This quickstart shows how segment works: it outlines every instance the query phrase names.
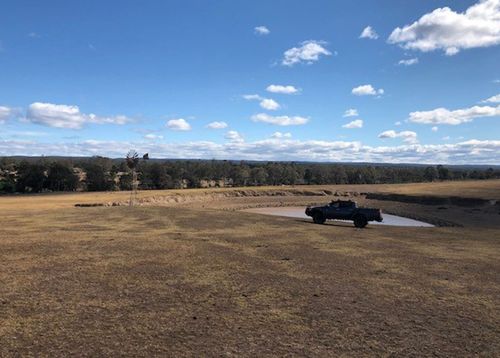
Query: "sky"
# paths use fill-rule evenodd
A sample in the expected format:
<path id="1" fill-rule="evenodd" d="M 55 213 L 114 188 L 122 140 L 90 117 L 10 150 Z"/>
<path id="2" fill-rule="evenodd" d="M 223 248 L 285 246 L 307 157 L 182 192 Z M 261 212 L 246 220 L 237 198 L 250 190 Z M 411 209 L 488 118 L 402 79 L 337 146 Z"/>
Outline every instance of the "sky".
<path id="1" fill-rule="evenodd" d="M 221 0 L 125 0 L 115 1 L 17 0 L 0 2 L 0 155 L 123 156 L 132 149 L 155 158 L 194 158 L 209 159 L 452 164 L 500 164 L 500 0 L 379 0 L 375 1 Z"/>

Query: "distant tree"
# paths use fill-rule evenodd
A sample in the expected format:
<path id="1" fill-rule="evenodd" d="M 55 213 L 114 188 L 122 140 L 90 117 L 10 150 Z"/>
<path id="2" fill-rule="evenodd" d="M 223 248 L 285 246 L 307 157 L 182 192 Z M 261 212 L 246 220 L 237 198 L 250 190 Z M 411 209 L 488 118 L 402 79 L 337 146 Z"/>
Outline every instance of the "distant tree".
<path id="1" fill-rule="evenodd" d="M 85 181 L 88 191 L 105 191 L 112 190 L 114 186 L 114 181 L 110 174 L 105 167 L 101 165 L 97 162 L 87 163 L 84 167 L 86 174 L 86 179 Z"/>
<path id="2" fill-rule="evenodd" d="M 132 189 L 132 177 L 131 173 L 125 173 L 120 176 L 118 185 L 120 190 L 124 190 L 127 191 Z"/>
<path id="3" fill-rule="evenodd" d="M 449 169 L 441 165 L 438 165 L 437 168 L 438 176 L 440 180 L 449 180 L 450 178 L 450 173 Z"/>
<path id="4" fill-rule="evenodd" d="M 1 179 L 0 180 L 0 193 L 12 193 L 16 191 L 16 183 L 13 177 L 14 176 L 8 175 Z"/>
<path id="5" fill-rule="evenodd" d="M 16 191 L 21 192 L 32 192 L 36 193 L 40 192 L 44 189 L 46 182 L 46 168 L 44 164 L 38 163 L 30 163 L 24 160 L 20 165 L 18 169 L 16 187 Z"/>
<path id="6" fill-rule="evenodd" d="M 166 168 L 163 164 L 159 163 L 153 163 L 150 167 L 149 174 L 149 178 L 153 189 L 164 189 L 173 188 L 174 184 L 172 179 L 168 173 Z"/>
<path id="7" fill-rule="evenodd" d="M 439 174 L 437 169 L 433 166 L 429 166 L 425 168 L 424 175 L 425 180 L 430 182 L 434 181 L 439 178 Z"/>
<path id="8" fill-rule="evenodd" d="M 250 180 L 251 184 L 256 186 L 265 185 L 267 181 L 268 177 L 268 175 L 266 171 L 263 167 L 259 166 L 255 167 L 250 170 Z"/>
<path id="9" fill-rule="evenodd" d="M 243 163 L 240 163 L 240 165 L 236 165 L 232 167 L 231 176 L 236 186 L 246 186 L 249 181 L 250 177 L 250 167 Z"/>
<path id="10" fill-rule="evenodd" d="M 73 173 L 73 169 L 69 166 L 63 164 L 59 162 L 54 162 L 49 165 L 47 174 L 46 187 L 53 191 L 75 191 L 79 180 L 77 176 Z"/>

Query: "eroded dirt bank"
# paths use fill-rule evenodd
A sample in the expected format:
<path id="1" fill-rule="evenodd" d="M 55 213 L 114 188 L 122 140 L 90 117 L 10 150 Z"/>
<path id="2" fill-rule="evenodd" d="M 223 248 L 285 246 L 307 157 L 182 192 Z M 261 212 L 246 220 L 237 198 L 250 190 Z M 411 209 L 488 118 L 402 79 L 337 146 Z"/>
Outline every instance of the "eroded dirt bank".
<path id="1" fill-rule="evenodd" d="M 136 200 L 136 205 L 143 206 L 179 206 L 195 208 L 206 208 L 224 210 L 237 210 L 264 207 L 323 205 L 332 200 L 343 199 L 355 200 L 361 206 L 381 208 L 387 213 L 406 217 L 430 223 L 437 226 L 472 226 L 499 227 L 500 202 L 494 199 L 450 196 L 410 195 L 402 194 L 335 190 L 323 188 L 296 187 L 298 188 L 246 189 L 234 189 L 222 191 L 208 191 L 183 193 L 179 192 L 166 193 L 161 195 L 153 195 L 142 197 Z M 108 206 L 127 206 L 130 202 L 126 200 L 97 204 L 91 203 L 87 206 L 103 205 Z"/>

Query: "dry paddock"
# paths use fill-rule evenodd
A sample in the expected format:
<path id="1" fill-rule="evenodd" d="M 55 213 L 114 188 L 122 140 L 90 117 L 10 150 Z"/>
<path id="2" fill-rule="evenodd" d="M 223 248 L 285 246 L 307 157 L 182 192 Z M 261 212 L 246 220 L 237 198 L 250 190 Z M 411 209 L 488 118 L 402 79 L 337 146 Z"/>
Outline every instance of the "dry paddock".
<path id="1" fill-rule="evenodd" d="M 0 229 L 0 356 L 250 356 L 498 356 L 500 352 L 500 233 L 498 225 L 476 225 L 472 219 L 463 227 L 407 228 L 372 226 L 360 231 L 347 224 L 315 225 L 301 219 L 270 217 L 212 207 L 172 206 L 74 208 L 70 205 L 47 207 L 38 202 L 23 206 L 0 197 L 2 213 Z M 442 211 L 426 206 L 427 215 L 440 216 Z M 60 202 L 71 202 L 61 195 Z M 52 195 L 45 202 L 56 201 Z"/>

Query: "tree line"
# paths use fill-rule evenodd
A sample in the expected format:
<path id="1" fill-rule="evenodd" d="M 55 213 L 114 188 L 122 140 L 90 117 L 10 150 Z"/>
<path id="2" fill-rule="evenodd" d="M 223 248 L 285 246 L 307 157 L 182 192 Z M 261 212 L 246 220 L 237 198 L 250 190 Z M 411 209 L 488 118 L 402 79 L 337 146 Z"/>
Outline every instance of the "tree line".
<path id="1" fill-rule="evenodd" d="M 233 186 L 235 187 L 248 186 L 279 185 L 364 184 L 424 182 L 443 180 L 488 179 L 500 178 L 500 170 L 492 168 L 474 168 L 441 166 L 383 165 L 277 162 L 256 162 L 217 160 L 154 160 L 139 162 L 137 169 L 140 190 L 158 189 L 213 187 Z M 125 160 L 100 157 L 77 159 L 73 158 L 63 159 L 38 158 L 20 159 L 5 157 L 0 159 L 0 193 L 37 193 L 41 192 L 130 190 L 132 186 L 132 174 Z"/>

